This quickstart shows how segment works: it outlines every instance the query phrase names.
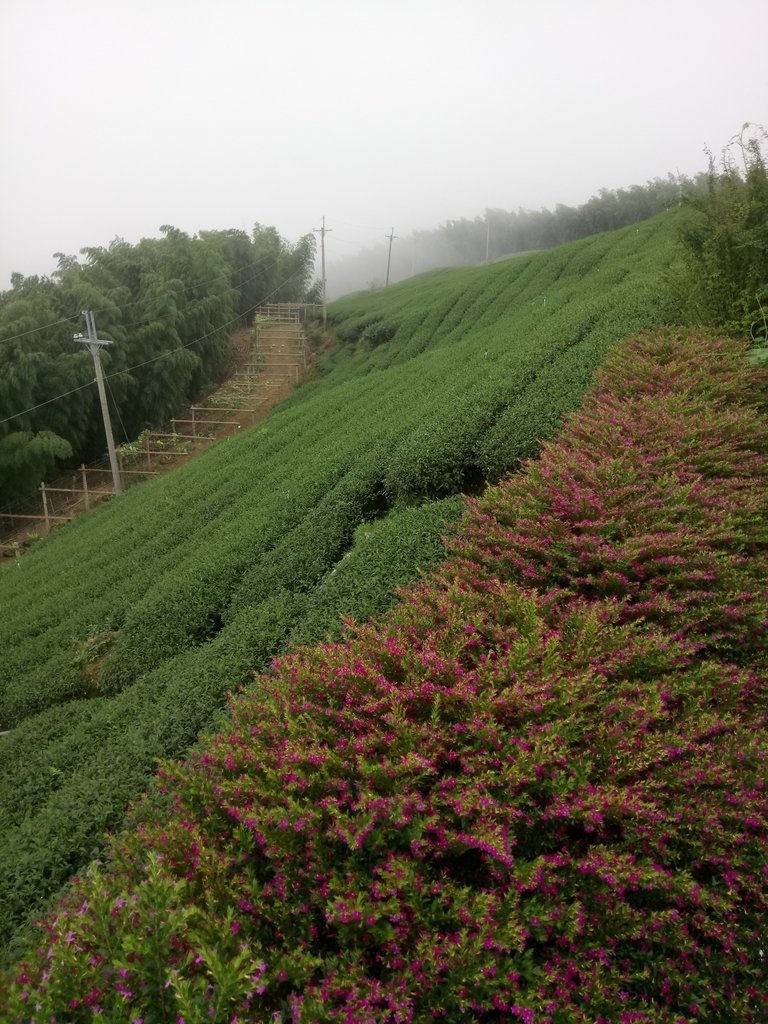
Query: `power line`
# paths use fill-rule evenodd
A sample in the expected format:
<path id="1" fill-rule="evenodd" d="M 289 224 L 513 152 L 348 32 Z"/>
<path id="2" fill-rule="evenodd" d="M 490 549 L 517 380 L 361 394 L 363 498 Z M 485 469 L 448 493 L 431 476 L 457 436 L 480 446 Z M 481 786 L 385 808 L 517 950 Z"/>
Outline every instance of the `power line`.
<path id="1" fill-rule="evenodd" d="M 114 326 L 117 328 L 126 329 L 169 319 L 177 315 L 178 311 L 174 313 L 169 313 L 152 315 L 148 314 L 140 319 L 125 324 L 121 323 Z M 246 285 L 257 279 L 261 275 L 257 274 L 248 280 L 241 283 L 241 287 Z M 109 311 L 113 309 L 118 309 L 129 308 L 128 307 L 104 307 L 101 312 Z M 278 260 L 267 268 L 267 272 L 279 264 Z M 251 309 L 237 315 L 238 317 L 246 315 Z M 133 305 L 140 304 L 140 302 L 128 304 Z M 93 311 L 98 313 L 98 310 Z"/>
<path id="2" fill-rule="evenodd" d="M 86 383 L 22 411 L 0 420 L 0 424 L 6 423 L 12 420 L 28 414 L 34 411 L 88 387 L 95 383 L 95 379 Z"/>
<path id="3" fill-rule="evenodd" d="M 389 239 L 388 255 L 385 288 L 389 285 L 391 261 L 392 243 L 394 238 L 399 237 L 394 235 L 394 228 L 392 228 L 389 235 L 384 237 Z"/>
<path id="4" fill-rule="evenodd" d="M 279 291 L 289 281 L 298 275 L 301 271 L 297 271 L 282 282 L 279 286 L 257 303 L 223 324 L 196 338 L 173 349 L 167 350 L 143 362 L 114 372 L 105 376 L 106 380 L 145 366 L 191 346 L 230 326 L 238 321 L 243 316 L 256 309 Z"/>
<path id="5" fill-rule="evenodd" d="M 146 299 L 140 299 L 118 306 L 115 305 L 93 310 L 94 313 L 106 312 L 110 312 L 116 309 L 123 310 L 127 309 L 135 305 L 141 305 Z M 230 274 L 235 275 L 248 268 L 255 267 L 268 258 L 272 254 L 265 254 L 262 256 L 258 257 L 255 263 L 250 263 L 244 264 L 239 267 L 230 269 Z M 214 279 L 209 279 L 206 281 L 200 281 L 187 285 L 182 288 L 182 293 L 185 294 L 193 290 L 210 283 Z M 249 284 L 260 276 L 260 274 L 256 274 L 244 282 L 240 283 L 239 287 Z M 267 271 L 271 270 L 281 262 L 277 259 L 270 266 L 266 268 Z M 124 327 L 133 326 L 144 321 L 137 321 L 133 324 L 119 325 Z M 161 319 L 172 314 L 165 314 L 154 319 Z"/>
<path id="6" fill-rule="evenodd" d="M 362 224 L 358 222 L 342 221 L 340 222 L 342 227 L 348 227 L 365 232 L 372 232 L 370 233 L 378 232 L 380 226 L 369 223 L 367 224 Z"/>
<path id="7" fill-rule="evenodd" d="M 110 379 L 143 367 L 191 346 L 230 326 L 235 323 L 243 316 L 258 308 L 263 303 L 267 301 L 289 282 L 299 275 L 302 271 L 296 271 L 287 278 L 276 288 L 265 296 L 261 300 L 233 318 L 202 335 L 172 349 L 167 350 L 148 360 L 116 371 L 103 377 L 107 383 Z M 0 425 L 35 411 L 45 406 L 86 388 L 91 386 L 96 380 L 92 380 L 86 383 L 22 411 L 0 420 Z"/>
<path id="8" fill-rule="evenodd" d="M 80 319 L 81 313 L 65 318 L 7 337 L 0 337 L 0 342 L 10 342 L 36 333 L 41 332 L 71 321 L 76 321 Z M 122 311 L 144 303 L 146 299 L 139 299 L 120 305 L 114 305 L 94 309 L 92 313 Z M 264 254 L 253 264 L 249 263 L 233 269 L 229 272 L 234 275 L 252 266 L 255 268 L 272 254 Z M 185 294 L 193 289 L 197 289 L 214 279 L 209 279 L 205 281 L 201 281 L 183 287 L 181 292 Z M 152 321 L 145 319 L 126 324 L 118 325 L 125 328 Z M 240 288 L 251 283 L 261 275 L 255 274 L 245 282 L 240 282 Z M 280 260 L 276 260 L 265 270 L 270 271 L 279 264 Z M 167 318 L 173 314 L 162 314 L 153 318 L 157 320 Z"/>
<path id="9" fill-rule="evenodd" d="M 112 390 L 109 380 L 105 378 L 105 383 L 111 399 L 112 401 L 112 407 L 114 408 L 121 426 L 122 432 L 126 443 L 130 443 L 130 439 L 128 436 L 120 411 L 119 407 Z"/>
<path id="10" fill-rule="evenodd" d="M 75 320 L 79 320 L 81 314 L 73 314 L 72 316 L 65 318 L 59 320 L 41 327 L 37 327 L 32 329 L 7 338 L 0 338 L 0 342 L 10 342 L 22 338 L 39 331 L 46 330 L 59 325 Z"/>
<path id="11" fill-rule="evenodd" d="M 324 328 L 327 323 L 326 281 L 325 246 L 325 235 L 332 230 L 325 227 L 325 216 L 323 216 L 321 229 L 313 229 L 313 233 L 319 233 L 321 238 L 321 266 L 322 270 L 321 274 L 322 292 L 323 320 Z"/>
<path id="12" fill-rule="evenodd" d="M 118 495 L 123 491 L 111 424 L 100 356 L 102 347 L 112 344 L 111 340 L 98 339 L 96 331 L 94 317 L 92 311 L 84 311 L 88 333 L 87 339 L 80 335 L 76 336 L 75 340 L 85 344 L 88 348 L 93 358 L 98 391 L 115 494 Z"/>

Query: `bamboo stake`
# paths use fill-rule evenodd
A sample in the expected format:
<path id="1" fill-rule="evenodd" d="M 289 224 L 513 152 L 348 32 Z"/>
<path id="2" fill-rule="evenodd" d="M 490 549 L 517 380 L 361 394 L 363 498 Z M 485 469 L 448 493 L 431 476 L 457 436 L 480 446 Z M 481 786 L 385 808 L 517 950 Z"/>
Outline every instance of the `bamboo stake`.
<path id="1" fill-rule="evenodd" d="M 193 435 L 181 434 L 177 432 L 171 433 L 152 432 L 151 437 L 154 438 L 171 438 L 185 440 L 187 439 L 201 441 L 215 441 L 214 437 L 202 435 Z M 238 425 L 236 421 L 221 421 L 229 423 L 229 425 Z"/>
<path id="2" fill-rule="evenodd" d="M 46 533 L 50 532 L 50 522 L 49 517 L 45 483 L 41 481 L 41 486 L 40 488 L 42 497 L 43 511 L 43 518 L 45 521 L 46 529 Z"/>
<path id="3" fill-rule="evenodd" d="M 47 526 L 51 520 L 62 521 L 68 521 L 73 518 L 73 515 L 64 516 L 51 514 L 45 515 L 20 514 L 14 513 L 0 513 L 0 519 L 18 519 L 38 521 L 45 521 Z"/>
<path id="4" fill-rule="evenodd" d="M 128 470 L 122 471 L 120 471 L 132 475 L 139 475 L 143 476 L 152 475 L 160 475 L 158 471 L 136 470 Z M 87 467 L 86 472 L 103 473 L 111 473 L 111 470 L 91 467 Z M 115 493 L 113 492 L 105 492 L 108 493 Z"/>
<path id="5" fill-rule="evenodd" d="M 90 507 L 89 494 L 87 480 L 87 474 L 86 469 L 84 464 L 81 464 L 81 471 L 83 487 L 83 491 L 85 495 L 85 506 L 87 512 Z"/>
<path id="6" fill-rule="evenodd" d="M 115 493 L 114 490 L 97 490 L 81 489 L 73 487 L 69 488 L 58 488 L 47 486 L 46 491 L 47 494 L 54 493 L 61 493 L 74 494 L 81 493 L 99 495 L 111 495 Z"/>

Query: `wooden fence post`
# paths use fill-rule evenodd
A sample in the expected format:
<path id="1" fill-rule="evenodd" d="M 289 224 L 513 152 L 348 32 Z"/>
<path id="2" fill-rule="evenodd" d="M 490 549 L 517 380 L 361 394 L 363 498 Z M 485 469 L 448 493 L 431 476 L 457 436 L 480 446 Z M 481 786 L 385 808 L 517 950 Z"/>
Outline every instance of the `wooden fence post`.
<path id="1" fill-rule="evenodd" d="M 88 511 L 90 507 L 90 503 L 87 480 L 87 472 L 84 464 L 81 464 L 80 471 L 81 469 L 82 483 L 83 489 L 85 497 L 84 498 L 86 511 Z"/>
<path id="2" fill-rule="evenodd" d="M 46 534 L 50 532 L 50 525 L 49 514 L 45 483 L 41 482 L 40 488 L 41 492 Z"/>
<path id="3" fill-rule="evenodd" d="M 151 470 L 150 444 L 149 435 L 147 432 L 145 435 L 145 445 L 146 455 L 147 469 Z"/>
<path id="4" fill-rule="evenodd" d="M 191 408 L 191 431 L 194 438 L 196 435 L 196 427 L 195 412 L 195 408 L 193 405 Z"/>

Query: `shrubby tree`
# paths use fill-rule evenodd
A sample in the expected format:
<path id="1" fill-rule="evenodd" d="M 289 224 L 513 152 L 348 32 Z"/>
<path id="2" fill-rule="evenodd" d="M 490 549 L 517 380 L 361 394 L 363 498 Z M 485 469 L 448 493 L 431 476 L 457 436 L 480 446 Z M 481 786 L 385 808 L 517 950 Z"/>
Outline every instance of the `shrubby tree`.
<path id="1" fill-rule="evenodd" d="M 686 314 L 693 323 L 714 325 L 739 334 L 751 334 L 755 340 L 766 337 L 768 307 L 768 174 L 763 150 L 768 134 L 765 128 L 747 123 L 723 150 L 719 167 L 710 153 L 706 192 L 687 196 L 686 203 L 691 215 L 681 235 L 684 249 L 684 268 L 676 282 Z"/>

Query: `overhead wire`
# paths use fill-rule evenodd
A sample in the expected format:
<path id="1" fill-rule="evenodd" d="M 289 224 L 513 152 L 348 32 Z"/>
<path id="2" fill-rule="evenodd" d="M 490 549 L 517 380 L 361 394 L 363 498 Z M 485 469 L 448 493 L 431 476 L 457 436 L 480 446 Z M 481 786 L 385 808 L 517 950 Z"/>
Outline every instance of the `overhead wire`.
<path id="1" fill-rule="evenodd" d="M 111 311 L 118 309 L 122 311 L 136 305 L 141 305 L 145 300 L 139 299 L 132 302 L 117 306 L 116 305 L 93 309 L 92 312 L 97 313 Z M 257 258 L 256 262 L 244 264 L 230 271 L 230 275 L 235 275 L 248 268 L 257 266 L 264 260 L 268 258 L 272 254 L 266 254 Z M 182 288 L 182 293 L 185 294 L 194 289 L 198 289 L 214 279 L 209 278 L 207 282 L 205 280 L 197 281 Z M 256 274 L 244 282 L 239 283 L 241 288 L 255 279 L 260 275 Z M 276 260 L 266 269 L 270 270 L 280 262 Z M 121 325 L 125 327 L 135 325 L 133 324 Z M 167 316 L 172 314 L 166 314 L 162 316 Z M 154 319 L 161 319 L 161 316 Z M 138 324 L 143 321 L 137 321 Z"/>
<path id="2" fill-rule="evenodd" d="M 32 334 L 44 331 L 71 321 L 79 320 L 81 313 L 77 313 L 65 318 L 7 337 L 0 338 L 2 342 L 14 341 Z M 144 298 L 120 305 L 112 305 L 94 309 L 92 313 L 109 312 L 116 310 L 122 311 L 143 303 Z M 256 260 L 254 264 L 248 263 L 232 269 L 230 273 L 234 275 L 252 266 L 257 266 L 264 260 L 268 259 L 271 254 L 265 254 Z M 186 293 L 194 288 L 198 288 L 205 284 L 204 280 L 183 287 L 182 292 Z M 260 275 L 256 274 L 246 282 L 241 282 L 240 287 L 249 284 Z M 134 326 L 146 321 L 141 320 L 130 324 L 119 325 L 125 327 Z M 270 270 L 280 262 L 276 260 L 266 269 Z M 161 319 L 172 314 L 164 314 L 153 319 Z M 209 278 L 208 283 L 213 280 Z"/>
<path id="3" fill-rule="evenodd" d="M 8 423 L 12 420 L 28 414 L 56 401 L 89 387 L 95 383 L 95 379 L 88 382 L 36 405 L 20 412 L 0 420 L 0 424 Z"/>
<path id="4" fill-rule="evenodd" d="M 267 301 L 290 281 L 297 277 L 300 271 L 296 271 L 282 282 L 278 287 L 274 289 L 255 304 L 226 322 L 198 337 L 173 349 L 167 350 L 153 357 L 138 364 L 123 368 L 105 376 L 106 382 L 110 379 L 143 367 L 191 346 L 230 326 Z M 86 388 L 91 386 L 96 380 L 91 380 L 86 383 L 22 411 L 0 420 L 0 425 L 35 411 L 45 406 Z"/>
<path id="5" fill-rule="evenodd" d="M 7 342 L 17 340 L 39 331 L 46 330 L 67 322 L 80 319 L 81 314 L 78 313 L 43 326 L 34 328 L 6 338 L 0 338 L 0 341 Z"/>
<path id="6" fill-rule="evenodd" d="M 110 384 L 108 379 L 105 379 L 106 386 L 112 401 L 113 408 L 114 408 L 121 426 L 122 432 L 126 443 L 130 443 L 130 439 L 128 435 L 122 419 L 119 406 L 115 398 Z"/>
<path id="7" fill-rule="evenodd" d="M 175 313 L 167 313 L 151 316 L 147 316 L 135 321 L 125 324 L 115 325 L 125 329 L 131 327 L 166 319 L 176 315 Z M 271 271 L 275 267 L 279 265 L 280 260 L 275 260 L 274 262 L 247 280 L 239 284 L 241 288 L 252 283 L 260 277 L 262 273 Z M 121 309 L 129 307 L 105 307 L 100 310 L 93 310 L 94 313 L 102 312 L 116 308 Z M 188 291 L 193 287 L 200 287 L 197 283 L 196 285 L 186 287 L 183 291 Z M 133 305 L 138 303 L 132 303 L 127 305 Z M 241 316 L 246 314 L 238 314 Z"/>
<path id="8" fill-rule="evenodd" d="M 94 381 L 71 390 L 23 411 L 1 420 L 0 424 L 8 422 L 12 419 L 25 415 L 53 402 L 58 400 L 86 387 Z M 166 314 L 160 314 L 153 317 L 147 317 L 125 324 L 121 324 L 120 327 L 127 328 L 161 320 L 166 319 L 176 314 L 168 313 Z M 196 339 L 180 347 L 188 347 L 196 341 L 203 340 L 212 333 L 225 327 L 230 325 L 241 317 L 246 315 L 261 304 L 261 302 L 250 307 L 233 319 L 198 339 Z M 100 310 L 96 310 L 93 312 L 103 312 L 107 310 L 128 308 L 138 303 L 131 303 L 124 306 L 104 307 Z M 127 368 L 111 375 L 112 376 L 123 373 L 147 364 L 148 363 L 140 363 L 133 367 Z M 82 314 L 76 314 L 78 315 L 58 321 L 55 324 L 47 326 L 55 326 L 61 323 L 65 323 L 69 320 L 77 319 Z M 241 287 L 249 284 L 262 275 L 259 273 L 250 278 L 246 281 L 241 283 Z M 279 264 L 280 260 L 276 260 L 266 268 L 262 268 L 262 272 L 271 270 Z M 270 298 L 279 288 L 274 290 L 261 300 L 263 302 Z M 9 341 L 25 335 L 18 335 L 10 338 L 0 340 Z M 285 280 L 290 281 L 297 275 L 298 271 Z M 151 362 L 158 358 L 162 358 L 162 354 L 146 362 Z M 167 354 L 180 350 L 178 349 L 168 350 Z M 267 258 L 266 254 L 265 256 L 259 258 L 259 262 Z M 45 326 L 34 330 L 46 330 Z M 238 270 L 244 269 L 247 265 L 242 265 Z M 187 291 L 193 286 L 189 286 L 183 290 Z M 24 334 L 34 333 L 34 331 L 29 331 Z M 200 287 L 198 282 L 194 287 Z M 285 281 L 278 287 L 282 287 Z"/>

